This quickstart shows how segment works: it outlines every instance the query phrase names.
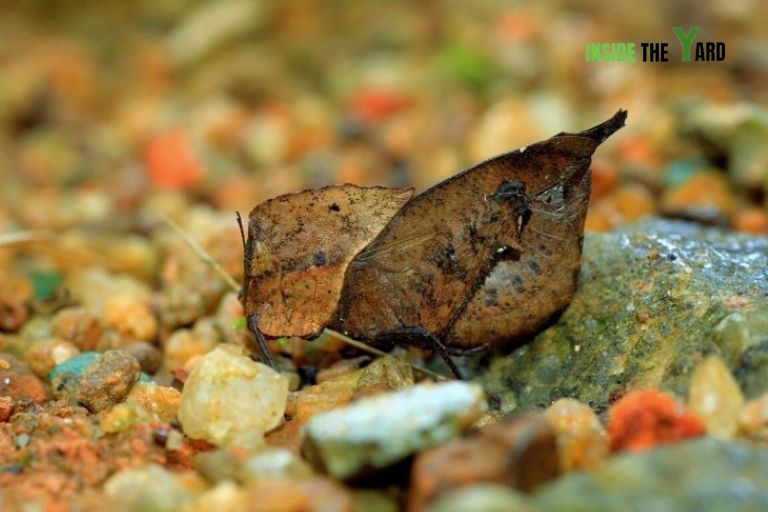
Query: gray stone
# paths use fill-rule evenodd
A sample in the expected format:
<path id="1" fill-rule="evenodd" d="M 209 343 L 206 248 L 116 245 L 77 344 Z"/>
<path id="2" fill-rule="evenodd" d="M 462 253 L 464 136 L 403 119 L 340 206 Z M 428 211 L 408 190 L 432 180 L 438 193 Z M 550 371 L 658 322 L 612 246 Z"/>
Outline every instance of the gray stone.
<path id="1" fill-rule="evenodd" d="M 482 412 L 484 405 L 483 394 L 479 386 L 463 382 L 454 381 L 446 383 L 417 385 L 397 392 L 379 395 L 361 400 L 351 405 L 316 415 L 307 423 L 303 451 L 313 463 L 334 477 L 346 478 L 355 476 L 399 462 L 415 452 L 435 445 L 459 435 Z"/>
<path id="2" fill-rule="evenodd" d="M 711 438 L 701 438 L 694 441 L 664 446 L 644 453 L 620 455 L 610 460 L 598 471 L 587 473 L 572 473 L 542 488 L 534 498 L 542 512 L 599 512 L 603 511 L 674 512 L 717 512 L 759 511 L 768 509 L 768 449 L 755 445 L 730 442 Z"/>
<path id="3" fill-rule="evenodd" d="M 552 327 L 542 332 L 529 344 L 495 361 L 480 379 L 488 392 L 498 397 L 503 409 L 544 407 L 560 397 L 573 397 L 591 405 L 601 414 L 613 399 L 632 388 L 659 387 L 685 396 L 691 371 L 706 354 L 720 353 L 750 397 L 768 389 L 768 372 L 762 370 L 768 363 L 768 336 L 762 329 L 764 315 L 768 314 L 768 239 L 679 222 L 650 219 L 608 234 L 592 233 L 586 234 L 583 262 L 578 289 L 569 307 Z"/>

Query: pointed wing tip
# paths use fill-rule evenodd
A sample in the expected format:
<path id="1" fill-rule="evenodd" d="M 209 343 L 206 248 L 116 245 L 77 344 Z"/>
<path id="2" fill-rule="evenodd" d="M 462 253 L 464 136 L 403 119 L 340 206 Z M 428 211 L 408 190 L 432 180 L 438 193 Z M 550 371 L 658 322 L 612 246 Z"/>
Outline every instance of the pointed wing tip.
<path id="1" fill-rule="evenodd" d="M 578 135 L 590 138 L 599 144 L 603 142 L 614 133 L 625 126 L 626 121 L 628 114 L 627 110 L 623 109 L 619 109 L 611 118 L 593 127 L 578 134 Z"/>

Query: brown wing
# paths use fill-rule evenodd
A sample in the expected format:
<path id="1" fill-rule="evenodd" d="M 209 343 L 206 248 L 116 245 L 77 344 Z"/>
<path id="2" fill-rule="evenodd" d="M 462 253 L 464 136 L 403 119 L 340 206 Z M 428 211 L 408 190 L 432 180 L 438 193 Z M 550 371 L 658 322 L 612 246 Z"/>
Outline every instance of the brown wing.
<path id="1" fill-rule="evenodd" d="M 315 336 L 327 325 L 337 308 L 345 271 L 352 258 L 374 238 L 413 195 L 413 190 L 376 187 L 362 187 L 346 184 L 280 196 L 256 206 L 249 215 L 248 238 L 246 246 L 246 313 L 258 313 L 258 329 L 268 337 L 291 336 Z"/>
<path id="2" fill-rule="evenodd" d="M 352 261 L 347 271 L 338 314 L 334 327 L 362 339 L 371 339 L 382 333 L 402 327 L 421 327 L 439 336 L 445 332 L 470 297 L 481 276 L 490 270 L 489 263 L 494 256 L 520 249 L 517 234 L 527 212 L 523 186 L 518 182 L 505 182 L 489 187 L 481 173 L 468 173 L 444 182 L 416 197 L 397 214 L 377 238 Z"/>
<path id="3" fill-rule="evenodd" d="M 624 125 L 627 112 L 621 111 L 611 119 L 580 134 L 562 134 L 529 147 L 524 151 L 500 156 L 494 166 L 496 179 L 512 177 L 528 184 L 531 215 L 522 234 L 521 258 L 516 261 L 504 261 L 495 266 L 482 287 L 478 289 L 454 326 L 447 342 L 450 346 L 470 348 L 484 343 L 497 344 L 527 337 L 541 328 L 550 318 L 568 305 L 575 290 L 580 265 L 584 222 L 590 193 L 590 158 L 597 146 L 609 136 Z"/>

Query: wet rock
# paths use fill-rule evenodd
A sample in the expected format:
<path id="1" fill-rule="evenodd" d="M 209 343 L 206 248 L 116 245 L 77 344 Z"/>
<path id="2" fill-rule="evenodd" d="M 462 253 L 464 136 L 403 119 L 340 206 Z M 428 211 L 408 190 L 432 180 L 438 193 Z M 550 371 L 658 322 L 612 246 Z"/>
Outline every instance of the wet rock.
<path id="1" fill-rule="evenodd" d="M 118 511 L 123 512 L 138 512 L 148 510 L 160 512 L 176 510 L 191 500 L 191 495 L 171 472 L 159 466 L 153 464 L 143 468 L 122 470 L 110 477 L 104 484 L 104 492 L 119 504 Z"/>
<path id="2" fill-rule="evenodd" d="M 76 397 L 84 405 L 93 412 L 100 412 L 124 400 L 139 377 L 141 369 L 137 360 L 125 352 L 117 350 L 110 350 L 98 355 L 88 367 L 86 367 L 81 376 Z"/>
<path id="3" fill-rule="evenodd" d="M 768 390 L 768 312 L 762 309 L 754 310 L 745 308 L 728 314 L 718 323 L 714 331 L 713 338 L 728 366 L 732 369 L 741 388 L 747 397 L 755 397 Z"/>
<path id="4" fill-rule="evenodd" d="M 532 499 L 521 493 L 503 485 L 495 484 L 476 484 L 448 492 L 439 497 L 426 511 L 431 512 L 465 512 L 469 511 L 478 512 L 535 512 L 539 510 L 535 505 Z"/>
<path id="5" fill-rule="evenodd" d="M 222 345 L 203 356 L 193 368 L 185 383 L 178 415 L 185 433 L 191 437 L 205 440 L 219 446 L 240 446 L 250 450 L 262 445 L 264 433 L 278 426 L 283 419 L 288 391 L 288 380 L 267 366 L 255 362 L 240 352 L 239 347 Z"/>
<path id="6" fill-rule="evenodd" d="M 702 420 L 709 434 L 727 438 L 732 437 L 737 430 L 739 414 L 744 404 L 744 398 L 730 371 L 718 356 L 709 356 L 696 368 L 691 379 L 688 402 L 688 406 L 692 413 Z"/>
<path id="7" fill-rule="evenodd" d="M 313 463 L 334 477 L 345 478 L 388 466 L 405 458 L 417 451 L 436 445 L 460 434 L 482 412 L 484 405 L 482 392 L 476 385 L 460 382 L 449 382 L 435 385 L 419 385 L 393 393 L 389 393 L 361 400 L 351 405 L 317 415 L 311 418 L 306 427 L 303 449 Z"/>
<path id="8" fill-rule="evenodd" d="M 556 431 L 558 447 L 562 470 L 567 471 L 574 469 L 589 470 L 597 467 L 608 457 L 608 436 L 598 417 L 590 407 L 572 399 L 560 399 L 544 411 L 544 416 L 552 425 Z"/>
<path id="9" fill-rule="evenodd" d="M 497 396 L 506 409 L 545 407 L 558 398 L 571 397 L 590 404 L 600 415 L 605 412 L 609 404 L 628 390 L 650 387 L 670 390 L 681 397 L 686 394 L 691 374 L 702 357 L 719 349 L 712 335 L 719 322 L 729 314 L 742 311 L 768 313 L 768 239 L 701 227 L 681 222 L 650 219 L 611 233 L 586 233 L 579 287 L 570 305 L 554 326 L 542 332 L 530 343 L 495 361 L 482 380 L 488 392 Z M 750 397 L 768 388 L 768 374 L 760 369 L 768 343 L 746 348 L 723 349 L 723 359 L 731 364 L 739 381 Z"/>
<path id="10" fill-rule="evenodd" d="M 768 448 L 710 438 L 702 439 L 670 445 L 646 452 L 616 456 L 595 472 L 571 473 L 545 487 L 535 496 L 535 500 L 542 511 L 552 512 L 645 511 L 653 510 L 685 512 L 714 511 L 732 512 L 762 510 L 768 501 Z"/>
<path id="11" fill-rule="evenodd" d="M 497 483 L 529 492 L 558 475 L 560 471 L 556 432 L 550 423 L 541 415 L 510 418 L 480 431 L 478 435 L 465 439 L 453 440 L 418 455 L 413 466 L 408 506 L 410 512 L 424 511 L 430 502 L 443 493 L 456 488 L 478 483 Z"/>
<path id="12" fill-rule="evenodd" d="M 47 393 L 42 383 L 34 373 L 23 363 L 18 360 L 10 354 L 0 353 L 0 396 L 7 396 L 16 402 L 23 401 L 31 401 L 37 403 L 41 403 L 47 399 Z"/>

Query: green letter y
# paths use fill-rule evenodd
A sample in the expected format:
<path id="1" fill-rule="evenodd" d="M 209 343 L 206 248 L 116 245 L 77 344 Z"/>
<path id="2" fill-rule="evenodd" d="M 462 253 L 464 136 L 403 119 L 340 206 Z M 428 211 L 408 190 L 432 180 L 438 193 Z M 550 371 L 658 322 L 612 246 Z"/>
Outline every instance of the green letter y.
<path id="1" fill-rule="evenodd" d="M 687 35 L 682 28 L 678 27 L 674 27 L 674 31 L 679 40 L 682 47 L 682 60 L 685 62 L 690 62 L 690 51 L 691 45 L 699 30 L 699 27 L 692 27 Z"/>

